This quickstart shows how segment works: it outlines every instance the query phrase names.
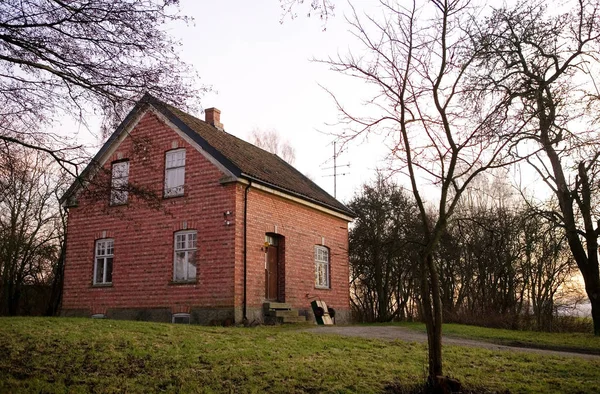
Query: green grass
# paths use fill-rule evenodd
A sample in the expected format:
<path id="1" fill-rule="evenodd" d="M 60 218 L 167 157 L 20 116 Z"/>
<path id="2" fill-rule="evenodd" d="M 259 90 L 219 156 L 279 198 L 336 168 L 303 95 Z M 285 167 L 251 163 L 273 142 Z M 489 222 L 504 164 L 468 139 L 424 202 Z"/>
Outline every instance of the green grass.
<path id="1" fill-rule="evenodd" d="M 527 331 L 521 331 L 501 329 L 489 328 L 459 324 L 443 324 L 443 334 L 446 335 L 464 338 L 481 340 L 504 345 L 542 348 L 568 351 L 568 350 L 594 354 L 600 354 L 600 337 L 596 337 L 592 334 L 580 333 L 554 333 Z M 399 323 L 399 325 L 423 332 L 425 332 L 425 327 L 423 323 Z"/>
<path id="2" fill-rule="evenodd" d="M 332 335 L 317 335 L 289 328 L 266 327 L 246 328 L 225 328 L 107 320 L 52 318 L 0 318 L 0 393 L 37 392 L 181 392 L 292 393 L 309 392 L 362 393 L 381 392 L 390 387 L 408 389 L 423 381 L 426 373 L 426 350 L 423 344 L 349 338 Z M 600 378 L 600 361 L 575 358 L 551 357 L 509 352 L 497 352 L 481 349 L 446 346 L 444 350 L 445 373 L 461 380 L 467 389 L 520 393 L 551 392 L 592 392 L 597 389 Z"/>

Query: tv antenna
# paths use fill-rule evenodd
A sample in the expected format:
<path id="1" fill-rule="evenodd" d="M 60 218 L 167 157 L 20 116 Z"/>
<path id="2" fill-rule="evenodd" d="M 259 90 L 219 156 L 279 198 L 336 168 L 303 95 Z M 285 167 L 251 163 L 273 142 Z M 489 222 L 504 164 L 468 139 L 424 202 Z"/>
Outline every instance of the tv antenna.
<path id="1" fill-rule="evenodd" d="M 350 168 L 350 163 L 338 165 L 337 160 L 338 156 L 343 153 L 344 149 L 342 149 L 338 152 L 337 150 L 336 141 L 333 141 L 333 166 L 327 167 L 321 167 L 322 170 L 329 170 L 333 169 L 333 174 L 324 175 L 323 177 L 333 177 L 334 187 L 334 198 L 337 198 L 337 176 L 344 176 L 349 174 L 349 171 L 342 173 L 338 173 L 338 168 Z M 331 159 L 328 159 L 324 164 L 328 163 Z"/>

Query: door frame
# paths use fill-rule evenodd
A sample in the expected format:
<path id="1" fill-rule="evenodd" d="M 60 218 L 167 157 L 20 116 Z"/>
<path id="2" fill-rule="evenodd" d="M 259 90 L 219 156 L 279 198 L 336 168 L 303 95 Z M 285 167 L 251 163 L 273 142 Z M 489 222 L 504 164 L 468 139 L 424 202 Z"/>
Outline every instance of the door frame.
<path id="1" fill-rule="evenodd" d="M 273 233 L 265 233 L 265 245 L 264 249 L 265 255 L 265 300 L 273 302 L 285 302 L 285 237 L 280 234 Z M 270 291 L 269 285 L 270 285 L 269 279 L 270 277 L 268 256 L 269 250 L 273 251 L 273 247 L 275 247 L 276 257 L 276 282 L 277 289 L 275 293 L 275 297 L 269 297 L 269 295 L 273 295 Z"/>

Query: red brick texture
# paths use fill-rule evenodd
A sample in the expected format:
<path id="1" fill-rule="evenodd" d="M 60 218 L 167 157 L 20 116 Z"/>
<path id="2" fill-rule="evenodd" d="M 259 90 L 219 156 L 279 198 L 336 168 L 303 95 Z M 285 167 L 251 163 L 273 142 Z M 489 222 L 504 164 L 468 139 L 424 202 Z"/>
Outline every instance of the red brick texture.
<path id="1" fill-rule="evenodd" d="M 250 312 L 248 318 L 256 318 L 264 301 L 265 289 L 265 255 L 262 247 L 265 241 L 265 235 L 275 233 L 284 238 L 284 256 L 278 260 L 284 260 L 284 281 L 283 298 L 278 301 L 289 303 L 306 314 L 308 318 L 313 318 L 309 303 L 317 297 L 336 309 L 339 317 L 338 322 L 348 320 L 349 308 L 348 225 L 345 220 L 266 192 L 251 187 L 248 196 L 248 227 L 247 246 L 248 250 L 247 263 L 248 276 L 247 285 L 248 308 Z M 315 288 L 315 271 L 314 246 L 323 244 L 330 250 L 330 289 Z M 236 306 L 243 297 L 243 281 L 236 280 Z M 240 185 L 237 189 L 238 206 L 243 205 L 244 187 Z M 243 264 L 236 264 L 236 277 L 243 277 Z M 243 250 L 240 240 L 235 243 L 240 255 Z"/>
<path id="2" fill-rule="evenodd" d="M 129 182 L 137 187 L 142 186 L 155 192 L 161 203 L 158 208 L 131 194 L 126 205 L 110 207 L 108 193 L 99 199 L 93 185 L 78 196 L 78 206 L 69 208 L 68 234 L 63 303 L 63 315 L 82 315 L 103 314 L 115 317 L 167 320 L 174 313 L 199 313 L 192 321 L 207 323 L 216 319 L 234 319 L 240 323 L 243 298 L 244 183 L 221 183 L 225 174 L 215 165 L 152 112 L 147 112 L 118 147 L 103 167 L 108 171 L 115 160 L 129 159 Z M 264 300 L 265 279 L 263 246 L 266 233 L 277 233 L 285 238 L 284 288 L 280 293 L 284 300 L 301 309 L 309 309 L 311 297 L 318 296 L 344 314 L 349 311 L 347 221 L 251 187 L 248 194 L 248 285 L 247 289 L 250 318 L 262 319 L 259 311 Z M 197 274 L 195 283 L 173 283 L 174 233 L 182 229 L 197 230 Z M 175 148 L 186 148 L 185 193 L 181 197 L 162 198 L 165 172 L 165 152 Z M 114 257 L 111 286 L 93 286 L 94 249 L 95 241 L 102 238 L 114 238 Z M 331 289 L 322 290 L 314 288 L 314 246 L 323 241 L 330 250 Z"/>

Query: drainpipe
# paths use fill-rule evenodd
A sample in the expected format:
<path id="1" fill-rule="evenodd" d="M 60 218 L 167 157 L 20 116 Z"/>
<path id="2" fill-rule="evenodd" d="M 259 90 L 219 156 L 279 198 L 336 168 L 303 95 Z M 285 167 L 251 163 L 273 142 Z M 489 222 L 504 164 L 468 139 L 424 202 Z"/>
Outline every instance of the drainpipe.
<path id="1" fill-rule="evenodd" d="M 248 195 L 249 189 L 252 185 L 252 181 L 249 182 L 245 189 L 244 196 L 244 227 L 243 250 L 243 266 L 244 270 L 243 283 L 243 321 L 245 324 L 248 322 L 247 313 L 247 217 Z"/>

